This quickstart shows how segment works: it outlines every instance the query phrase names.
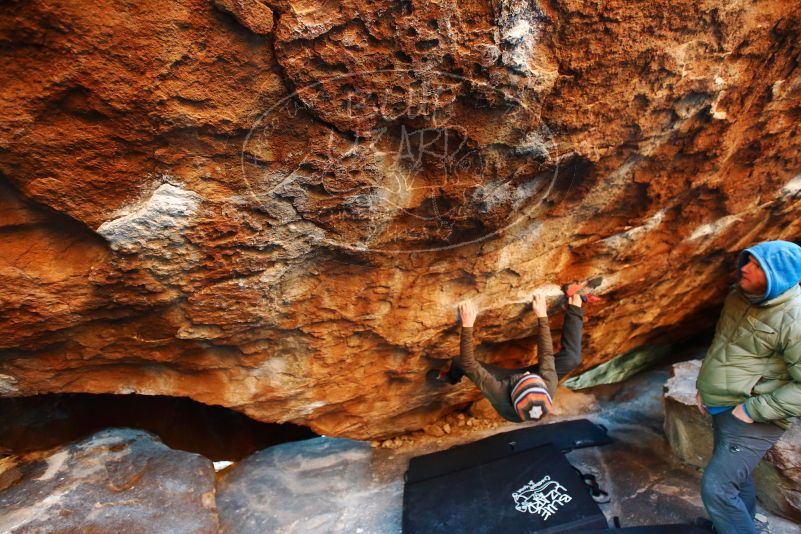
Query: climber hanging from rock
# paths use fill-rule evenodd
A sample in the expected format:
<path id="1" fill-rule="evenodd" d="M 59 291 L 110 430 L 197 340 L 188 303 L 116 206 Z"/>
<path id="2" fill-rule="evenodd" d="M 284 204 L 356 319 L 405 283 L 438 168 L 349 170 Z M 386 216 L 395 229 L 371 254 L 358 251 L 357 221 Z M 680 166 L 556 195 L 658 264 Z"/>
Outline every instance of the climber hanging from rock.
<path id="1" fill-rule="evenodd" d="M 448 370 L 431 369 L 427 376 L 429 382 L 436 384 L 455 384 L 465 375 L 476 384 L 498 413 L 507 420 L 519 422 L 541 419 L 550 412 L 559 380 L 581 363 L 581 343 L 583 320 L 582 301 L 599 302 L 598 296 L 579 294 L 589 283 L 567 285 L 564 292 L 568 302 L 562 334 L 562 349 L 554 356 L 545 296 L 536 294 L 532 298 L 532 307 L 537 317 L 537 342 L 539 363 L 528 367 L 510 369 L 480 362 L 475 359 L 473 344 L 474 323 L 478 313 L 474 304 L 468 301 L 459 305 L 459 316 L 461 323 L 460 356 L 453 360 Z"/>

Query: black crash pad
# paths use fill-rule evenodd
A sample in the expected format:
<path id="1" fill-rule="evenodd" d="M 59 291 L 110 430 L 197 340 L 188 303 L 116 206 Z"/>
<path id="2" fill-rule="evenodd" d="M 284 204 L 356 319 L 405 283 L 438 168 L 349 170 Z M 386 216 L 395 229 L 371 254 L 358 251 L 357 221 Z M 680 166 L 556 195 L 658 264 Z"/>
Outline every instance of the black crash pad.
<path id="1" fill-rule="evenodd" d="M 684 524 L 673 524 L 671 525 L 659 525 L 631 527 L 607 530 L 607 529 L 584 532 L 581 534 L 615 534 L 619 533 L 624 534 L 710 534 L 710 531 L 703 528 L 692 525 Z"/>
<path id="2" fill-rule="evenodd" d="M 524 428 L 494 435 L 472 443 L 458 446 L 443 451 L 411 458 L 406 475 L 406 483 L 418 482 L 501 458 L 516 452 L 521 452 L 547 444 L 552 444 L 558 449 L 565 452 L 573 449 L 612 443 L 605 429 L 585 419 L 580 419 Z"/>
<path id="3" fill-rule="evenodd" d="M 404 490 L 403 523 L 403 534 L 463 533 L 490 534 L 503 532 L 551 534 L 603 529 L 608 525 L 605 518 L 577 473 L 558 448 L 553 445 L 544 445 L 517 452 L 507 451 L 506 455 L 474 462 L 470 465 L 441 475 L 407 483 Z M 535 427 L 530 430 L 537 430 L 545 427 Z"/>

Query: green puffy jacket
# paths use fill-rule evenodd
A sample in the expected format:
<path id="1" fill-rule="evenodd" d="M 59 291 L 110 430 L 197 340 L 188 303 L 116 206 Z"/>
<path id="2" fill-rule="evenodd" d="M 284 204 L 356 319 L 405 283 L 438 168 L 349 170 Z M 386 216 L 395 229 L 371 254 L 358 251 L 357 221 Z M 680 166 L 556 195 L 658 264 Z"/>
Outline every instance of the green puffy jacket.
<path id="1" fill-rule="evenodd" d="M 733 406 L 744 402 L 749 415 L 757 422 L 772 422 L 784 428 L 790 427 L 789 417 L 801 415 L 801 288 L 796 285 L 776 297 L 760 304 L 752 304 L 737 288 L 727 297 L 716 330 L 715 336 L 704 360 L 696 384 L 706 406 Z"/>

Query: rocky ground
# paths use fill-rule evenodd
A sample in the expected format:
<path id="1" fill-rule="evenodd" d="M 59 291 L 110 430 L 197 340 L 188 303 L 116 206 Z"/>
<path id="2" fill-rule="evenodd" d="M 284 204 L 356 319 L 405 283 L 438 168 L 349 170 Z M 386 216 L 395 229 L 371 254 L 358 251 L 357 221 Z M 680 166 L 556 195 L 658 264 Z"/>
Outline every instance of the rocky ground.
<path id="1" fill-rule="evenodd" d="M 31 454 L 21 458 L 10 457 L 3 459 L 0 471 L 0 533 L 109 533 L 113 532 L 183 534 L 203 534 L 216 532 L 218 524 L 215 499 L 213 466 L 209 460 L 199 455 L 171 449 L 146 432 L 128 429 L 109 429 L 46 454 Z"/>
<path id="2" fill-rule="evenodd" d="M 161 512 L 158 517 L 160 532 L 213 532 L 216 528 L 225 533 L 300 533 L 308 531 L 388 534 L 401 532 L 403 477 L 411 457 L 483 438 L 493 433 L 520 427 L 491 418 L 479 408 L 475 412 L 453 416 L 419 432 L 391 440 L 370 442 L 324 437 L 282 444 L 262 450 L 216 474 L 216 499 L 209 498 L 214 485 L 210 462 L 199 456 L 165 448 L 138 431 L 114 431 L 101 433 L 78 444 L 58 449 L 44 459 L 29 457 L 25 468 L 6 457 L 0 480 L 0 501 L 4 504 L 0 519 L 3 532 L 106 532 L 124 512 L 133 526 L 128 532 L 148 532 L 151 516 L 139 516 L 136 508 L 158 501 Z M 566 456 L 577 468 L 596 475 L 602 487 L 611 494 L 611 502 L 600 506 L 609 520 L 617 516 L 623 526 L 687 522 L 704 515 L 698 490 L 701 470 L 676 458 L 664 433 L 663 387 L 673 371 L 667 363 L 620 384 L 599 386 L 579 392 L 559 391 L 559 408 L 550 421 L 584 417 L 606 426 L 615 442 L 609 445 L 573 451 Z M 126 458 L 128 447 L 143 447 L 147 451 L 159 450 L 162 457 L 173 455 L 168 466 L 148 461 L 146 469 L 133 469 Z M 38 498 L 56 511 L 73 507 L 70 522 L 52 519 L 42 522 L 29 503 Z M 771 514 L 760 505 L 759 512 L 769 521 L 773 534 L 799 533 L 800 525 Z M 85 466 L 112 466 L 116 486 L 106 484 L 105 495 L 96 492 L 103 474 Z M 72 464 L 75 450 L 85 450 L 91 445 L 96 454 Z M 74 517 L 91 517 L 94 522 L 81 528 Z M 158 471 L 160 479 L 147 479 Z"/>

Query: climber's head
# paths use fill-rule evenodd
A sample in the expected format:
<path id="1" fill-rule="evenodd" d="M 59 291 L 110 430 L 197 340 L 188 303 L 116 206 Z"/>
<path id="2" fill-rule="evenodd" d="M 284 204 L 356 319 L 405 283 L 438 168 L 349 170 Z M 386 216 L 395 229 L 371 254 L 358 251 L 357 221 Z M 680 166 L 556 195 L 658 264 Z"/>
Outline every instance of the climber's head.
<path id="1" fill-rule="evenodd" d="M 527 373 L 518 380 L 514 385 L 511 391 L 511 398 L 513 407 L 522 421 L 539 420 L 550 412 L 552 407 L 552 400 L 544 380 L 539 375 L 531 373 Z"/>

